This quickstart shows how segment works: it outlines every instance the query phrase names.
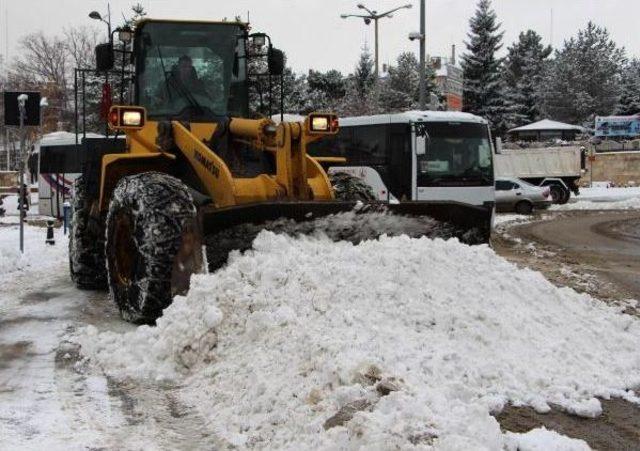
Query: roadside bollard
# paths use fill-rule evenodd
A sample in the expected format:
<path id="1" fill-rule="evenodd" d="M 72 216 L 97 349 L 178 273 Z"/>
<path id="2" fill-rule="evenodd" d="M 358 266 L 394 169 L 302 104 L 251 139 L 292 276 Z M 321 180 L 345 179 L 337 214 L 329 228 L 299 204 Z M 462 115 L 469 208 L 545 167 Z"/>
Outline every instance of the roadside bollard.
<path id="1" fill-rule="evenodd" d="M 54 221 L 52 220 L 48 220 L 47 223 L 47 232 L 46 239 L 45 243 L 49 245 L 54 245 L 55 243 L 53 225 L 54 227 Z"/>
<path id="2" fill-rule="evenodd" d="M 71 206 L 69 202 L 65 201 L 63 205 L 63 232 L 66 236 L 69 225 Z"/>

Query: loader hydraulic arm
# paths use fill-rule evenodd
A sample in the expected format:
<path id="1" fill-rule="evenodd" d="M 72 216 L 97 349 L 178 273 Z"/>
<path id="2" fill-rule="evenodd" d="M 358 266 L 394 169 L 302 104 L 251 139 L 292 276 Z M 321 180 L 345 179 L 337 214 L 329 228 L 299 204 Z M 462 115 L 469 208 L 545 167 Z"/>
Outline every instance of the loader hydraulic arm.
<path id="1" fill-rule="evenodd" d="M 191 164 L 217 207 L 226 207 L 260 201 L 284 199 L 293 200 L 331 200 L 333 196 L 330 183 L 326 174 L 317 162 L 307 155 L 306 149 L 308 144 L 320 138 L 322 134 L 310 132 L 306 123 L 284 122 L 276 126 L 273 122 L 267 119 L 251 119 L 233 118 L 228 125 L 232 138 L 249 144 L 257 150 L 275 153 L 276 175 L 262 174 L 253 178 L 234 178 L 224 160 L 205 144 L 202 139 L 176 120 L 171 123 L 175 145 Z"/>

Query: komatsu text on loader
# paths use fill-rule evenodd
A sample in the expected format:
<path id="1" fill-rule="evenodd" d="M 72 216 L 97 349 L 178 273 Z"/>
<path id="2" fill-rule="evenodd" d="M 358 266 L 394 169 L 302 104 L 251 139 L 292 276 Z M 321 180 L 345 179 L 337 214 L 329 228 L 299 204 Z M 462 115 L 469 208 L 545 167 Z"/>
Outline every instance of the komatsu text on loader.
<path id="1" fill-rule="evenodd" d="M 346 190 L 344 174 L 335 188 L 324 170 L 322 158 L 311 158 L 307 153 L 308 144 L 338 131 L 337 116 L 327 113 L 311 113 L 304 121 L 275 123 L 266 117 L 251 118 L 249 112 L 250 68 L 261 65 L 252 63 L 252 48 L 267 48 L 266 65 L 271 75 L 282 75 L 284 63 L 283 53 L 273 47 L 265 34 L 250 34 L 247 24 L 235 22 L 144 20 L 136 25 L 126 57 L 132 73 L 129 101 L 111 107 L 107 123 L 117 136 L 82 140 L 82 173 L 75 185 L 70 251 L 70 275 L 78 287 L 89 289 L 107 286 L 124 319 L 138 323 L 153 323 L 176 295 L 188 290 L 190 275 L 201 270 L 207 257 L 210 270 L 222 266 L 230 249 L 247 249 L 262 224 L 286 220 L 309 224 L 310 219 L 347 212 L 366 210 L 367 195 L 349 185 Z M 412 217 L 429 217 L 451 226 L 451 234 L 470 242 L 488 242 L 492 205 L 485 208 L 442 202 L 408 202 L 390 205 L 371 202 L 372 207 L 385 209 L 385 214 Z M 101 44 L 96 49 L 97 69 L 104 71 L 113 68 L 113 44 Z"/>

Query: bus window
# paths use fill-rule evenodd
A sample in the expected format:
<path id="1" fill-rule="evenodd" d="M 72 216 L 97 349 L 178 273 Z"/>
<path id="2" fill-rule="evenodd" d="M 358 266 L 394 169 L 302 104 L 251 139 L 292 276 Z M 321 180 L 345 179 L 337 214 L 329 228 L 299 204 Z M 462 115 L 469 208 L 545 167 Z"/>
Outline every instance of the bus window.
<path id="1" fill-rule="evenodd" d="M 75 144 L 70 145 L 61 145 L 41 146 L 40 153 L 39 172 L 44 174 L 51 173 L 81 173 L 81 168 L 80 153 Z"/>
<path id="2" fill-rule="evenodd" d="M 482 124 L 444 122 L 439 123 L 433 122 L 426 125 L 430 138 L 430 144 L 425 155 L 418 156 L 418 165 L 417 170 L 418 186 L 438 186 L 493 185 L 493 173 L 491 149 L 487 127 Z"/>
<path id="3" fill-rule="evenodd" d="M 346 127 L 342 127 L 336 135 L 332 136 L 327 136 L 320 140 L 314 142 L 309 145 L 308 151 L 311 156 L 328 157 L 342 157 L 347 158 L 350 164 L 352 161 L 352 156 L 349 152 L 350 147 L 352 147 L 352 142 L 353 132 L 352 128 Z"/>
<path id="4" fill-rule="evenodd" d="M 354 134 L 351 152 L 353 156 L 354 162 L 360 165 L 383 165 L 388 163 L 387 155 L 388 145 L 388 137 L 389 125 L 380 124 L 378 125 L 371 125 L 354 127 Z"/>

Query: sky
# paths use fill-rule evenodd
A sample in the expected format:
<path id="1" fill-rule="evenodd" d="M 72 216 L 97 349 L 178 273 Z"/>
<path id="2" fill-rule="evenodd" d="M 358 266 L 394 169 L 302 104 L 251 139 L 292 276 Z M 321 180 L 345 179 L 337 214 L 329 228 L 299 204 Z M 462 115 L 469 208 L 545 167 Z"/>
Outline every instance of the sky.
<path id="1" fill-rule="evenodd" d="M 393 18 L 380 20 L 380 64 L 393 63 L 398 54 L 404 51 L 418 52 L 418 43 L 408 41 L 408 34 L 419 29 L 419 0 L 151 0 L 139 0 L 149 12 L 148 17 L 215 20 L 241 15 L 244 20 L 249 15 L 253 30 L 266 32 L 270 35 L 275 45 L 286 52 L 289 65 L 297 72 L 306 72 L 311 68 L 319 70 L 337 69 L 347 74 L 352 71 L 365 44 L 373 51 L 374 35 L 373 25 L 366 26 L 360 18 L 340 19 L 341 13 L 362 13 L 356 6 L 360 1 L 371 9 L 383 12 L 408 3 L 413 4 L 413 9 L 403 9 L 395 13 Z M 640 14 L 640 0 L 492 0 L 504 33 L 505 48 L 517 39 L 519 32 L 530 28 L 541 34 L 545 41 L 557 48 L 591 20 L 608 28 L 614 40 L 632 56 L 640 56 L 640 36 L 638 29 Z M 0 54 L 16 55 L 18 39 L 26 33 L 41 30 L 50 35 L 61 33 L 63 28 L 83 25 L 106 26 L 88 18 L 88 13 L 94 9 L 106 15 L 108 1 L 103 0 L 0 0 Z M 452 43 L 456 45 L 459 54 L 463 51 L 469 20 L 476 7 L 477 0 L 426 0 L 427 54 L 434 56 L 450 56 Z M 116 25 L 121 22 L 122 16 L 137 0 L 110 0 L 112 22 Z"/>

